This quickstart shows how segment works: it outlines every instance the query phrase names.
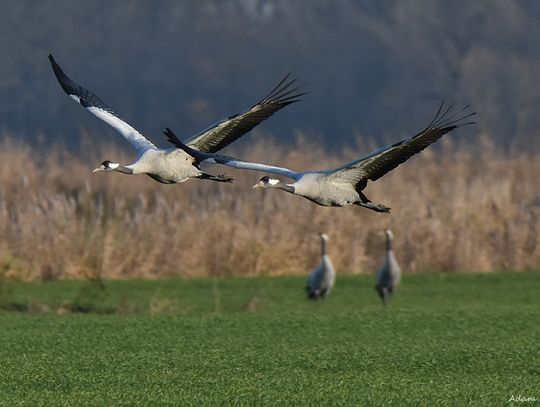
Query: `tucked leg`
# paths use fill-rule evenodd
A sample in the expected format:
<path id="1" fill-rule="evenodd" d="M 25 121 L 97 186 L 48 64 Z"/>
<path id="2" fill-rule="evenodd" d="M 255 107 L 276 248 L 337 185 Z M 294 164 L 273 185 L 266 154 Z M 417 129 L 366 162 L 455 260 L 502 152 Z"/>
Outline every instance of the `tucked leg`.
<path id="1" fill-rule="evenodd" d="M 377 212 L 388 213 L 390 212 L 391 208 L 381 204 L 372 203 L 362 192 L 357 190 L 358 193 L 360 198 L 360 201 L 354 203 L 357 205 L 373 210 Z"/>
<path id="2" fill-rule="evenodd" d="M 198 178 L 201 179 L 205 179 L 220 182 L 225 182 L 232 183 L 234 180 L 234 178 L 226 175 L 224 174 L 214 175 L 206 173 L 202 173 Z"/>

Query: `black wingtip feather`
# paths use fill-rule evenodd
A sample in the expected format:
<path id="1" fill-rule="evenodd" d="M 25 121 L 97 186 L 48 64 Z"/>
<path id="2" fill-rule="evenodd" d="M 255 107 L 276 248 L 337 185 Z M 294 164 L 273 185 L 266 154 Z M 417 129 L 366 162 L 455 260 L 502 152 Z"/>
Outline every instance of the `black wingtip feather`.
<path id="1" fill-rule="evenodd" d="M 453 110 L 455 106 L 455 102 L 452 102 L 445 108 L 446 100 L 444 97 L 434 117 L 427 127 L 417 134 L 415 137 L 419 136 L 427 131 L 431 129 L 443 129 L 447 132 L 454 130 L 455 128 L 467 125 L 475 124 L 475 122 L 464 122 L 464 120 L 476 114 L 476 112 L 465 113 L 472 106 L 468 104 L 462 108 L 456 111 Z"/>
<path id="2" fill-rule="evenodd" d="M 444 97 L 434 117 L 427 127 L 426 128 L 426 129 L 432 127 L 439 116 L 440 112 L 441 112 L 446 100 Z"/>
<path id="3" fill-rule="evenodd" d="M 101 99 L 91 92 L 73 81 L 72 79 L 67 76 L 60 66 L 55 60 L 53 56 L 49 54 L 49 58 L 55 77 L 66 94 L 76 96 L 79 98 L 78 102 L 84 107 L 96 107 L 106 111 L 118 117 Z"/>
<path id="4" fill-rule="evenodd" d="M 71 80 L 65 73 L 56 61 L 52 55 L 49 55 L 49 60 L 51 64 L 54 74 L 62 88 L 68 95 L 75 95 L 80 97 L 82 92 L 80 87 Z"/>
<path id="5" fill-rule="evenodd" d="M 285 106 L 283 103 L 287 102 L 290 99 L 296 99 L 308 93 L 306 92 L 301 93 L 293 94 L 301 89 L 301 86 L 290 87 L 297 82 L 297 78 L 293 78 L 289 80 L 292 72 L 288 72 L 285 76 L 261 101 L 256 104 L 257 105 L 275 104 Z"/>
<path id="6" fill-rule="evenodd" d="M 167 127 L 165 131 L 163 132 L 169 142 L 174 145 L 178 147 L 180 147 L 181 143 L 177 136 L 176 135 L 171 129 Z"/>
<path id="7" fill-rule="evenodd" d="M 271 98 L 275 96 L 275 93 L 277 93 L 282 89 L 286 88 L 296 81 L 294 77 L 288 84 L 284 85 L 283 85 L 288 79 L 291 75 L 293 73 L 289 72 L 288 72 L 282 80 L 269 92 L 267 96 L 262 99 L 266 100 Z"/>

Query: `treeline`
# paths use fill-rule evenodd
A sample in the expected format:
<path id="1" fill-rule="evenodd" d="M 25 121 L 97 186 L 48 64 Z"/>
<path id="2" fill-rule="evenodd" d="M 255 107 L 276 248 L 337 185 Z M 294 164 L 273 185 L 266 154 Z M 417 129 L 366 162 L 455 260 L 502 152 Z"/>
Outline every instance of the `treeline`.
<path id="1" fill-rule="evenodd" d="M 25 0 L 0 3 L 0 44 L 3 51 L 0 67 L 0 123 L 5 131 L 34 138 L 62 138 L 76 145 L 80 128 L 111 132 L 65 98 L 51 74 L 46 56 L 51 51 L 72 77 L 92 90 L 134 125 L 159 142 L 159 134 L 164 126 L 174 127 L 186 137 L 217 120 L 251 105 L 291 69 L 311 91 L 304 102 L 288 109 L 263 127 L 284 142 L 300 129 L 327 144 L 348 145 L 356 135 L 385 140 L 418 130 L 428 122 L 443 97 L 473 104 L 478 113 L 479 131 L 490 136 L 502 147 L 530 148 L 530 143 L 536 143 L 540 94 L 537 76 L 540 71 L 540 3 L 536 1 L 467 0 L 352 1 L 229 0 L 183 1 L 170 0 L 94 1 L 51 0 L 44 2 Z"/>

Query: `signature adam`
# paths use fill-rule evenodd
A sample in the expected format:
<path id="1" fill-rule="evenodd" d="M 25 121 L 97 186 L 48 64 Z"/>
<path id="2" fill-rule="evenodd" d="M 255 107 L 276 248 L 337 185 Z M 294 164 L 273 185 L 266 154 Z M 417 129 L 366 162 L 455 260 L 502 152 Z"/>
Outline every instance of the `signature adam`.
<path id="1" fill-rule="evenodd" d="M 535 402 L 539 400 L 537 397 L 526 396 L 518 395 L 517 396 L 511 395 L 511 396 L 508 401 L 509 402 L 517 402 L 521 403 L 528 402 Z"/>

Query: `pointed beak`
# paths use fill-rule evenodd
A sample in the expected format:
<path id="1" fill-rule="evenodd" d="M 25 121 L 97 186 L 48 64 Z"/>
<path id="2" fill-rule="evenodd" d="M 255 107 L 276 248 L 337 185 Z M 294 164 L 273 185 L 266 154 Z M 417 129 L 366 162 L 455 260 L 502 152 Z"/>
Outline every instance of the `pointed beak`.
<path id="1" fill-rule="evenodd" d="M 258 183 L 252 186 L 252 189 L 263 188 L 263 185 L 261 181 L 258 182 Z"/>
<path id="2" fill-rule="evenodd" d="M 96 168 L 92 171 L 93 173 L 100 172 L 104 172 L 103 166 L 102 168 L 101 166 Z"/>

